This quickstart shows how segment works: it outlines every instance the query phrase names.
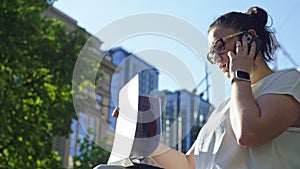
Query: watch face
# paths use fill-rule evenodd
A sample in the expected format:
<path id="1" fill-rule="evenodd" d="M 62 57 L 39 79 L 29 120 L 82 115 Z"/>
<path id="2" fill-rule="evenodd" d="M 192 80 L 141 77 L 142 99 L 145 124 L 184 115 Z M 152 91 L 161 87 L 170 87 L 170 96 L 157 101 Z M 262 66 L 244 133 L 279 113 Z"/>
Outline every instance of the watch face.
<path id="1" fill-rule="evenodd" d="M 237 77 L 240 78 L 250 80 L 250 76 L 249 73 L 241 71 L 237 71 Z"/>

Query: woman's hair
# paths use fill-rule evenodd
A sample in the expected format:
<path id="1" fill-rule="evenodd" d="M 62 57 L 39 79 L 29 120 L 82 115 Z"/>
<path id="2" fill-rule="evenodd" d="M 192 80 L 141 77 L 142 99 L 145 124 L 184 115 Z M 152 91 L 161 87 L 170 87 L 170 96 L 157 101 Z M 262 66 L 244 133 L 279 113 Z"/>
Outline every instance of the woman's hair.
<path id="1" fill-rule="evenodd" d="M 236 12 L 230 12 L 223 15 L 216 19 L 210 26 L 208 32 L 209 32 L 214 28 L 218 26 L 229 28 L 242 31 L 248 31 L 249 29 L 253 29 L 255 30 L 257 35 L 262 41 L 262 45 L 260 50 L 262 51 L 264 59 L 269 62 L 273 60 L 273 55 L 279 46 L 279 45 L 274 34 L 269 28 L 270 27 L 266 26 L 268 19 L 268 15 L 266 11 L 261 8 L 257 7 L 250 7 L 246 13 Z"/>

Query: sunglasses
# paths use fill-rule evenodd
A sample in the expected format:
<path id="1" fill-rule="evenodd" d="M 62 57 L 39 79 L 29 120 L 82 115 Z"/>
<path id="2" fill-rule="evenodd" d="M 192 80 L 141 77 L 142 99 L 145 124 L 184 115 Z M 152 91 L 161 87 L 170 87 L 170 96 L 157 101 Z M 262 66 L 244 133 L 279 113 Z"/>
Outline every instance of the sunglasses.
<path id="1" fill-rule="evenodd" d="M 218 39 L 213 42 L 212 49 L 208 52 L 207 57 L 208 61 L 212 64 L 215 64 L 215 55 L 220 55 L 224 54 L 225 50 L 225 41 L 229 39 L 243 34 L 247 32 L 245 31 L 240 31 L 242 32 L 238 32 Z"/>

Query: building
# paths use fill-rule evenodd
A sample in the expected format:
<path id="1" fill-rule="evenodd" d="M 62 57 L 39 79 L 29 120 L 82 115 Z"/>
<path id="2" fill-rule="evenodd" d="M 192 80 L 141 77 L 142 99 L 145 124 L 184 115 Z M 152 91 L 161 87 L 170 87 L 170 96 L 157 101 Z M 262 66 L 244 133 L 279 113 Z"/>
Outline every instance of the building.
<path id="1" fill-rule="evenodd" d="M 210 107 L 210 103 L 205 100 L 199 96 L 184 89 L 173 92 L 167 91 L 165 89 L 164 93 L 166 97 L 166 107 L 163 113 L 163 123 L 162 125 L 164 142 L 176 149 L 183 152 L 187 152 L 190 148 L 195 140 L 199 130 L 204 124 L 207 120 Z"/>
<path id="2" fill-rule="evenodd" d="M 107 141 L 111 143 L 113 138 L 109 132 L 108 127 L 109 120 L 110 102 L 110 85 L 112 74 L 117 70 L 117 66 L 112 63 L 112 58 L 102 51 L 100 49 L 102 41 L 97 38 L 86 32 L 86 36 L 93 44 L 91 52 L 87 58 L 87 59 L 92 59 L 96 57 L 103 58 L 100 63 L 100 67 L 97 73 L 102 75 L 96 80 L 97 88 L 93 90 L 96 94 L 89 91 L 93 91 L 88 88 L 85 89 L 85 94 L 92 99 L 96 100 L 97 104 L 90 106 L 89 109 L 82 112 L 77 113 L 78 120 L 73 119 L 71 127 L 72 131 L 69 138 L 62 137 L 58 137 L 54 138 L 53 143 L 53 149 L 58 151 L 60 156 L 62 157 L 62 161 L 63 167 L 69 167 L 73 165 L 72 156 L 81 154 L 77 140 L 82 139 L 90 132 L 89 137 L 97 143 L 101 141 L 104 136 L 111 136 Z M 76 21 L 54 7 L 51 7 L 43 13 L 42 12 L 42 17 L 54 18 L 59 21 L 61 21 L 65 25 L 67 33 L 79 28 Z"/>
<path id="3" fill-rule="evenodd" d="M 109 136 L 108 143 L 113 143 L 113 130 L 117 121 L 111 117 L 112 110 L 118 105 L 118 92 L 129 80 L 137 74 L 139 74 L 139 94 L 147 96 L 158 88 L 158 77 L 159 73 L 157 69 L 133 54 L 120 47 L 113 48 L 108 51 L 101 51 L 100 47 L 102 43 L 99 39 L 86 32 L 87 38 L 92 38 L 95 45 L 91 53 L 92 57 L 102 57 L 101 65 L 98 71 L 101 75 L 96 81 L 96 95 L 93 94 L 89 88 L 85 89 L 86 94 L 97 101 L 97 105 L 91 106 L 89 110 L 77 113 L 79 121 L 74 119 L 71 127 L 73 132 L 68 139 L 64 137 L 58 137 L 53 140 L 53 149 L 58 151 L 62 158 L 63 167 L 69 167 L 73 165 L 72 156 L 81 154 L 77 140 L 85 137 L 89 130 L 91 133 L 90 138 L 98 142 L 105 136 Z M 191 130 L 194 126 L 200 127 L 205 123 L 210 105 L 207 101 L 192 93 L 185 90 L 175 91 L 176 92 L 164 91 L 166 98 L 166 107 L 163 113 L 162 127 L 164 132 L 163 137 L 168 144 L 185 153 L 190 147 L 194 140 L 193 134 Z M 52 7 L 42 14 L 45 17 L 55 18 L 65 24 L 67 33 L 78 28 L 77 22 L 60 11 Z"/>
<path id="4" fill-rule="evenodd" d="M 163 91 L 165 95 L 165 109 L 163 110 L 162 121 L 162 129 L 163 133 L 162 137 L 164 142 L 168 145 L 169 145 L 178 150 L 178 140 L 181 140 L 181 132 L 179 132 L 179 127 L 181 126 L 182 122 L 182 118 L 177 116 L 180 108 L 180 100 L 179 96 L 180 96 L 178 92 L 171 92 L 166 90 L 164 91 Z"/>
<path id="5" fill-rule="evenodd" d="M 151 92 L 158 89 L 158 77 L 159 73 L 158 70 L 151 65 L 146 62 L 135 55 L 131 53 L 120 47 L 115 47 L 117 48 L 113 48 L 106 52 L 112 59 L 112 63 L 118 67 L 119 72 L 114 74 L 112 78 L 111 89 L 111 97 L 110 108 L 111 106 L 110 112 L 112 113 L 113 109 L 118 105 L 118 93 L 123 86 L 129 81 L 137 74 L 139 74 L 139 95 L 150 96 Z M 110 117 L 111 128 L 114 129 L 116 124 L 116 120 L 114 118 Z"/>

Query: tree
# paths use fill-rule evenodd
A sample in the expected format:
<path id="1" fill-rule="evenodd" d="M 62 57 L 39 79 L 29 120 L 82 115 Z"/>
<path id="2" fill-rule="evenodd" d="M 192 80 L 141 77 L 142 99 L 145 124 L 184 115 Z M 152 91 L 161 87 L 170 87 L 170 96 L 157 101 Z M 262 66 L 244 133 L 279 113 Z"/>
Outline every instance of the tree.
<path id="1" fill-rule="evenodd" d="M 80 142 L 80 147 L 79 147 L 81 154 L 77 155 L 73 157 L 73 168 L 76 169 L 90 169 L 94 167 L 99 164 L 106 164 L 110 153 L 102 148 L 101 146 L 97 144 L 91 139 L 89 139 L 88 135 L 82 140 L 78 140 L 79 144 Z M 106 140 L 104 138 L 103 142 L 104 144 Z"/>
<path id="2" fill-rule="evenodd" d="M 41 17 L 41 13 L 46 10 L 49 6 L 46 1 L 26 0 L 20 0 L 16 1 L 8 0 L 1 0 L 0 11 L 0 51 L 0 84 L 1 88 L 0 93 L 0 168 L 41 168 L 60 168 L 61 164 L 58 154 L 52 150 L 52 141 L 55 136 L 68 136 L 71 131 L 70 127 L 72 118 L 74 118 L 74 110 L 72 102 L 72 78 L 73 68 L 78 54 L 86 40 L 84 30 L 79 29 L 67 34 L 64 25 L 54 19 Z"/>

